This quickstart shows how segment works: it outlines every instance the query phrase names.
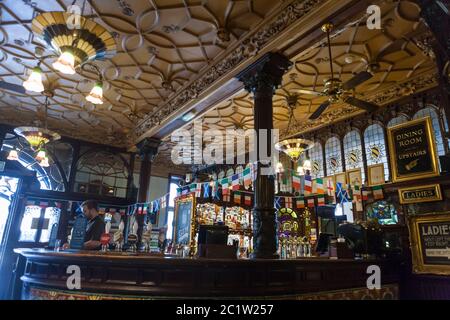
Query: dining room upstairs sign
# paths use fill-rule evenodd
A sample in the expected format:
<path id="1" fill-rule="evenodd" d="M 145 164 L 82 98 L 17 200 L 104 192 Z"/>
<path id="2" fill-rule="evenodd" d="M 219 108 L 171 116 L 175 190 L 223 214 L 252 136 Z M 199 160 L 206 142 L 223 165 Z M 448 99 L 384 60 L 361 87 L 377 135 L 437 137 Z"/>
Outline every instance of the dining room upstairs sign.
<path id="1" fill-rule="evenodd" d="M 405 181 L 439 175 L 438 161 L 434 133 L 432 129 L 432 124 L 430 116 L 423 118 L 411 121 L 388 128 L 388 138 L 393 182 Z"/>

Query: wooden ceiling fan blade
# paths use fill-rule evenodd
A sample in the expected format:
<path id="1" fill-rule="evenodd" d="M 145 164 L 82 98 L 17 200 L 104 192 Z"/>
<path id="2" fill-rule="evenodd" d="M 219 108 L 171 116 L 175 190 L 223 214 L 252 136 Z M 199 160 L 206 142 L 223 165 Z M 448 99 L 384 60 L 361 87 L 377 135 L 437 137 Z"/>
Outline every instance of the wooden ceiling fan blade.
<path id="1" fill-rule="evenodd" d="M 344 102 L 357 107 L 361 109 L 363 109 L 369 112 L 373 112 L 377 110 L 378 108 L 378 106 L 372 103 L 365 101 L 352 97 L 348 97 L 344 99 Z"/>
<path id="2" fill-rule="evenodd" d="M 322 96 L 325 95 L 321 92 L 311 90 L 303 89 L 296 89 L 296 92 L 300 94 L 312 95 L 317 96 Z"/>
<path id="3" fill-rule="evenodd" d="M 327 101 L 325 102 L 319 106 L 309 118 L 310 120 L 314 120 L 320 117 L 321 114 L 329 107 L 330 103 L 330 101 Z"/>
<path id="4" fill-rule="evenodd" d="M 372 74 L 366 71 L 363 71 L 359 73 L 351 79 L 345 83 L 343 84 L 342 89 L 345 90 L 351 90 L 355 88 L 359 85 L 372 78 L 373 76 Z"/>
<path id="5" fill-rule="evenodd" d="M 24 87 L 20 85 L 10 83 L 3 81 L 0 80 L 0 89 L 3 89 L 19 93 L 24 94 L 26 93 L 26 91 Z"/>

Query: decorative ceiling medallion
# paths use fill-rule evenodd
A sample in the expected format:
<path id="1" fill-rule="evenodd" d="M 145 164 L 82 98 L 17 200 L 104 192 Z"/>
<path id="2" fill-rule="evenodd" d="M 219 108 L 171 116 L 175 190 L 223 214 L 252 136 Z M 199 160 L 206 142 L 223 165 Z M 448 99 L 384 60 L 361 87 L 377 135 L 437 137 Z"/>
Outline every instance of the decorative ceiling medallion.
<path id="1" fill-rule="evenodd" d="M 240 45 L 207 71 L 176 95 L 165 104 L 159 108 L 140 123 L 136 129 L 136 135 L 141 136 L 148 130 L 159 125 L 162 121 L 181 108 L 192 99 L 197 97 L 221 77 L 235 69 L 236 66 L 254 55 L 293 23 L 309 13 L 320 4 L 327 0 L 298 0 L 290 4 L 286 9 L 279 13 L 271 23 L 267 23 L 263 28 L 257 31 L 249 38 L 245 38 Z"/>
<path id="2" fill-rule="evenodd" d="M 91 60 L 99 60 L 112 58 L 116 52 L 116 43 L 112 35 L 102 26 L 93 21 L 80 15 L 80 28 L 71 30 L 68 25 L 68 22 L 71 17 L 70 13 L 55 11 L 53 12 L 44 12 L 32 20 L 32 29 L 35 34 L 40 37 L 60 55 L 66 52 L 72 53 L 75 58 L 75 66 L 79 65 Z"/>

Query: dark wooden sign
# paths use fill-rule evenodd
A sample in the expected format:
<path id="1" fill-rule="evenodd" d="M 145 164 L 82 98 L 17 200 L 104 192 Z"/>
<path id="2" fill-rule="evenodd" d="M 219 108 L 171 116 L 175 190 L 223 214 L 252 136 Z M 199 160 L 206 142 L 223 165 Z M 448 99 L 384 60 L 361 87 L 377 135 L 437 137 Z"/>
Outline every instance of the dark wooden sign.
<path id="1" fill-rule="evenodd" d="M 408 187 L 409 188 L 402 188 L 398 189 L 400 202 L 402 204 L 419 203 L 435 201 L 439 201 L 442 200 L 442 196 L 441 189 L 439 184 L 431 184 L 431 185 Z"/>
<path id="2" fill-rule="evenodd" d="M 445 214 L 432 214 L 412 217 L 409 224 L 411 245 L 413 260 L 413 271 L 417 273 L 450 274 L 450 213 Z"/>
<path id="3" fill-rule="evenodd" d="M 84 215 L 79 215 L 75 220 L 72 233 L 70 244 L 70 249 L 76 249 L 80 250 L 83 249 L 85 238 L 87 224 L 88 222 Z"/>
<path id="4" fill-rule="evenodd" d="M 434 134 L 430 117 L 425 117 L 388 128 L 388 138 L 393 180 L 394 182 L 403 181 L 427 177 L 435 176 L 439 174 L 437 155 Z"/>

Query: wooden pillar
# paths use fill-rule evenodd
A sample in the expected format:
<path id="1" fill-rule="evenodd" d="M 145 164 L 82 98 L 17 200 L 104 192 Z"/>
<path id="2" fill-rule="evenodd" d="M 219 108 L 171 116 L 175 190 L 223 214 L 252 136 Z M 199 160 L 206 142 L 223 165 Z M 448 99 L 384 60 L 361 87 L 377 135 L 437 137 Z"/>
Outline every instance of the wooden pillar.
<path id="1" fill-rule="evenodd" d="M 243 82 L 247 91 L 253 93 L 254 99 L 254 125 L 257 135 L 255 143 L 257 153 L 256 176 L 254 183 L 254 192 L 255 196 L 253 214 L 253 220 L 254 232 L 253 243 L 254 251 L 250 258 L 277 258 L 277 242 L 276 215 L 274 205 L 274 192 L 275 186 L 274 175 L 265 175 L 261 174 L 261 169 L 265 168 L 269 168 L 272 164 L 261 164 L 259 152 L 260 146 L 266 143 L 268 151 L 272 150 L 272 144 L 270 130 L 273 129 L 273 108 L 272 101 L 275 89 L 281 84 L 282 78 L 287 69 L 291 66 L 291 62 L 281 54 L 275 53 L 268 53 L 252 65 L 238 75 L 238 79 Z M 261 141 L 262 137 L 259 137 L 259 131 L 264 129 L 268 130 L 267 141 Z"/>
<path id="2" fill-rule="evenodd" d="M 450 33 L 447 31 L 450 30 L 450 13 L 449 15 L 450 0 L 417 0 L 422 10 L 421 15 L 433 33 L 436 41 L 433 45 L 433 50 L 436 57 L 441 95 L 441 106 L 445 111 L 447 121 L 450 126 Z"/>
<path id="3" fill-rule="evenodd" d="M 148 201 L 148 194 L 150 182 L 151 172 L 151 166 L 152 162 L 157 154 L 159 145 L 160 145 L 161 141 L 157 139 L 150 138 L 146 138 L 140 142 L 136 145 L 138 149 L 141 159 L 141 163 L 139 179 L 138 203 L 144 203 Z M 138 229 L 137 233 L 138 239 L 138 243 L 141 243 L 142 236 L 145 216 L 143 215 L 137 215 L 136 220 L 138 224 Z"/>

